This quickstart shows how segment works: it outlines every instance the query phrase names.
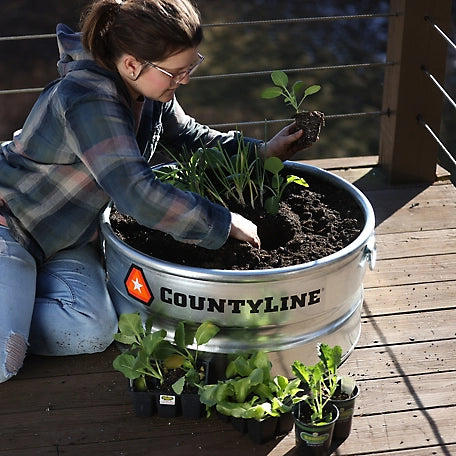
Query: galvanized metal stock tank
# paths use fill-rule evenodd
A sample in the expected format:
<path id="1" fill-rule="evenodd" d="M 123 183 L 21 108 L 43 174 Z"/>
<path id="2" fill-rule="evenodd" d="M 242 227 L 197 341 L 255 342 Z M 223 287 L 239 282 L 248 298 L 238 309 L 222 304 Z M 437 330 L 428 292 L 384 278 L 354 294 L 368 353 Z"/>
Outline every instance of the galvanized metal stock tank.
<path id="1" fill-rule="evenodd" d="M 313 166 L 286 161 L 289 172 L 304 176 L 314 176 L 344 189 L 356 200 L 363 212 L 365 221 L 364 228 L 356 240 L 342 250 L 319 260 L 295 266 L 266 270 L 237 271 L 205 269 L 181 266 L 150 257 L 131 248 L 115 235 L 109 223 L 110 207 L 103 213 L 101 230 L 104 238 L 109 289 L 118 313 L 139 312 L 144 315 L 154 315 L 154 327 L 166 329 L 172 338 L 176 322 L 183 320 L 198 323 L 208 319 L 223 327 L 220 332 L 204 349 L 207 355 L 217 359 L 222 366 L 227 354 L 252 349 L 264 349 L 270 351 L 270 357 L 277 372 L 287 374 L 294 359 L 312 364 L 316 358 L 316 345 L 321 342 L 342 346 L 344 358 L 353 350 L 359 338 L 361 326 L 361 308 L 363 300 L 363 280 L 367 266 L 373 269 L 375 262 L 374 212 L 367 198 L 355 187 L 340 177 Z M 138 297 L 134 285 L 147 294 Z"/>

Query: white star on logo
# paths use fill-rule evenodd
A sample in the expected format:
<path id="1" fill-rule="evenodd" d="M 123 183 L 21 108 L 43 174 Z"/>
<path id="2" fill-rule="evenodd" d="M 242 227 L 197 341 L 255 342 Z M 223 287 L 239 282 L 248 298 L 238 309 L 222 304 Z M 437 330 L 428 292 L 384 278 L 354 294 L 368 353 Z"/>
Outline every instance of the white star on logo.
<path id="1" fill-rule="evenodd" d="M 134 290 L 140 292 L 138 293 L 142 293 L 142 290 L 141 290 L 143 286 L 139 281 L 137 277 L 136 279 L 132 280 L 132 282 L 134 285 Z"/>

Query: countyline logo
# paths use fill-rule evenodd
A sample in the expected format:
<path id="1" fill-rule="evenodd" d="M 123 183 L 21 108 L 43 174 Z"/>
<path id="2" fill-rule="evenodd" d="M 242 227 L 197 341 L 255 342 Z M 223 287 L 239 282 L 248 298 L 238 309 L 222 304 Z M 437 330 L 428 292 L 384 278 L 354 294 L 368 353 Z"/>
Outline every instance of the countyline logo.
<path id="1" fill-rule="evenodd" d="M 242 309 L 246 309 L 251 314 L 281 312 L 315 305 L 321 302 L 321 296 L 322 290 L 318 289 L 305 292 L 298 295 L 284 296 L 279 298 L 271 297 L 265 297 L 261 299 L 241 299 L 219 298 L 208 297 L 191 295 L 174 291 L 170 288 L 160 287 L 160 302 L 180 307 L 199 311 L 240 314 Z"/>

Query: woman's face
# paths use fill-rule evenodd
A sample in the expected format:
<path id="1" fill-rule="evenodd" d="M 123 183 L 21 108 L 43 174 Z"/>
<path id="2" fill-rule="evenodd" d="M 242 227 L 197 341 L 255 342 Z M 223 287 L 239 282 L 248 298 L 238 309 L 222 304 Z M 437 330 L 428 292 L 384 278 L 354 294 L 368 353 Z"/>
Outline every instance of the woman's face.
<path id="1" fill-rule="evenodd" d="M 197 48 L 190 48 L 177 54 L 171 56 L 163 60 L 144 63 L 137 61 L 133 56 L 123 56 L 118 63 L 117 67 L 133 98 L 136 99 L 141 95 L 148 98 L 162 102 L 170 101 L 173 97 L 178 87 L 189 82 L 189 71 L 201 62 L 202 58 L 198 52 Z"/>

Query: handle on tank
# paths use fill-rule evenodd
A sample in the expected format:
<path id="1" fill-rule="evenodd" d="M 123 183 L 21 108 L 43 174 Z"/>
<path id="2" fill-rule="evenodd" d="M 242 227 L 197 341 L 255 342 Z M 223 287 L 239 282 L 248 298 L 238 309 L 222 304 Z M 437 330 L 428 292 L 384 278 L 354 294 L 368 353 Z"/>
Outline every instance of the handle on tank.
<path id="1" fill-rule="evenodd" d="M 365 246 L 364 253 L 361 263 L 362 266 L 364 266 L 365 261 L 368 261 L 370 270 L 374 270 L 376 262 L 377 256 L 377 252 L 375 236 L 373 233 L 367 241 Z"/>

